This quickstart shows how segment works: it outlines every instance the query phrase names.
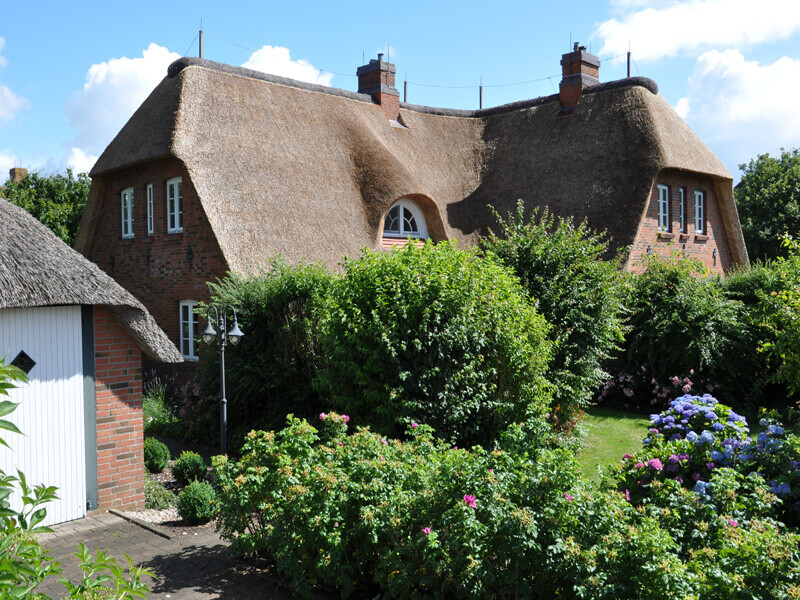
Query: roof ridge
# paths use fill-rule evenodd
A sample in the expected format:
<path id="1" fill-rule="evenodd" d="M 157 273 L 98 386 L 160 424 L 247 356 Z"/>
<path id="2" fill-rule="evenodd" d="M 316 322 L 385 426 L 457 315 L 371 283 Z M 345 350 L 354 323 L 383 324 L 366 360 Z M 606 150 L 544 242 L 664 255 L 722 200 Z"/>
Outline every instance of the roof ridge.
<path id="1" fill-rule="evenodd" d="M 197 66 L 229 74 L 236 75 L 309 91 L 313 91 L 369 103 L 375 103 L 369 94 L 358 93 L 339 88 L 304 82 L 293 79 L 196 57 L 183 57 L 169 64 L 167 78 L 174 78 L 187 67 Z M 522 100 L 484 109 L 450 109 L 400 102 L 400 108 L 427 114 L 458 117 L 483 117 L 540 105 L 558 99 L 558 93 L 531 99 Z M 620 88 L 638 86 L 643 87 L 655 95 L 658 95 L 658 85 L 652 79 L 644 77 L 631 77 L 602 83 L 585 88 L 582 94 L 588 94 Z"/>

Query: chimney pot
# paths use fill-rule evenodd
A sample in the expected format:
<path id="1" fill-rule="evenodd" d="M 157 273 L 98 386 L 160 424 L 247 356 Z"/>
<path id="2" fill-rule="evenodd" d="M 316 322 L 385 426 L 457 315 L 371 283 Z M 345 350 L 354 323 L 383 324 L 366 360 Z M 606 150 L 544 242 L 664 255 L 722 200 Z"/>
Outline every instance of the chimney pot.
<path id="1" fill-rule="evenodd" d="M 11 182 L 19 182 L 25 178 L 28 174 L 27 169 L 23 168 L 16 167 L 9 169 L 9 178 Z"/>
<path id="2" fill-rule="evenodd" d="M 575 42 L 573 51 L 563 55 L 561 60 L 562 70 L 562 79 L 560 86 L 559 98 L 562 108 L 562 114 L 568 114 L 573 111 L 585 88 L 599 84 L 599 72 L 600 62 L 597 57 L 586 52 L 586 47 Z"/>
<path id="3" fill-rule="evenodd" d="M 371 95 L 374 102 L 379 104 L 390 121 L 397 121 L 399 114 L 399 93 L 395 86 L 396 67 L 392 63 L 383 61 L 383 53 L 378 53 L 378 60 L 371 59 L 368 64 L 362 66 L 357 69 L 358 83 L 358 92 Z"/>

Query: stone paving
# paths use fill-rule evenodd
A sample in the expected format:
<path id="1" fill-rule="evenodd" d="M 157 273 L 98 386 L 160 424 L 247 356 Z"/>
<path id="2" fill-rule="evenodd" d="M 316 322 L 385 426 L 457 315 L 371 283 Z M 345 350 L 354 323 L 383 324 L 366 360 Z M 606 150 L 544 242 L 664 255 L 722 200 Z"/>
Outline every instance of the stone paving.
<path id="1" fill-rule="evenodd" d="M 293 597 L 286 588 L 281 588 L 275 578 L 231 557 L 227 550 L 227 542 L 221 540 L 212 528 L 155 528 L 161 535 L 111 513 L 100 513 L 78 520 L 54 526 L 54 533 L 40 535 L 39 540 L 63 566 L 61 576 L 51 578 L 35 590 L 56 598 L 66 597 L 66 588 L 58 581 L 62 575 L 75 583 L 82 578 L 77 558 L 73 554 L 79 542 L 83 542 L 93 555 L 98 550 L 106 550 L 120 561 L 124 561 L 123 552 L 131 556 L 135 564 L 153 569 L 157 580 L 149 582 L 152 590 L 149 599 L 200 600 L 215 598 L 226 600 L 260 599 L 287 600 Z"/>

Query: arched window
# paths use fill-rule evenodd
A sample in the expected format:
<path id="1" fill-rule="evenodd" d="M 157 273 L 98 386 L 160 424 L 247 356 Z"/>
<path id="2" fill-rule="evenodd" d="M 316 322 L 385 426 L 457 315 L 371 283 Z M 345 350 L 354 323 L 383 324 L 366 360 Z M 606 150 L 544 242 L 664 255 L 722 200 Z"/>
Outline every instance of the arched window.
<path id="1" fill-rule="evenodd" d="M 428 234 L 424 216 L 419 208 L 414 202 L 405 199 L 401 199 L 394 204 L 388 211 L 384 224 L 383 237 L 404 238 L 410 237 L 424 239 L 428 238 Z"/>

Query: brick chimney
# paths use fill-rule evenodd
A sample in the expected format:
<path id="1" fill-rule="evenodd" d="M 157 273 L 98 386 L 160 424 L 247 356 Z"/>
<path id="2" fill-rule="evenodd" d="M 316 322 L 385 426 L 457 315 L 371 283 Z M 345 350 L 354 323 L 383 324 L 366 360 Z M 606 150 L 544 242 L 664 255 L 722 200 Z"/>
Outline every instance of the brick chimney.
<path id="1" fill-rule="evenodd" d="M 395 86 L 395 80 L 396 68 L 394 64 L 383 61 L 383 54 L 379 53 L 377 59 L 371 59 L 368 64 L 357 68 L 358 84 L 358 92 L 372 95 L 373 101 L 379 104 L 390 121 L 397 121 L 399 114 L 399 93 Z"/>
<path id="2" fill-rule="evenodd" d="M 23 168 L 15 167 L 10 169 L 9 174 L 9 181 L 14 182 L 18 182 L 25 178 L 28 174 L 27 169 Z"/>
<path id="3" fill-rule="evenodd" d="M 597 57 L 586 52 L 586 46 L 580 46 L 576 41 L 572 52 L 562 55 L 561 63 L 562 67 L 562 80 L 560 84 L 559 98 L 562 108 L 562 113 L 569 113 L 573 111 L 581 96 L 584 88 L 599 84 L 599 72 L 600 62 Z"/>

